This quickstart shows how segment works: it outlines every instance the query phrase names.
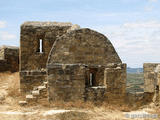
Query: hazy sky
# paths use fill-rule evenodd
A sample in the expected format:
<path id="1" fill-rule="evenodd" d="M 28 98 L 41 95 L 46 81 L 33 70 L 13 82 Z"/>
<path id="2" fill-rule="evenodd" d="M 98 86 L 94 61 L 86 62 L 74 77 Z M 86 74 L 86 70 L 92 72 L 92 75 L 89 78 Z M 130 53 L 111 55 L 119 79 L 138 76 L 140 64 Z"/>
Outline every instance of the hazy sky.
<path id="1" fill-rule="evenodd" d="M 119 55 L 124 63 L 126 63 L 131 67 L 142 67 L 144 62 L 160 62 L 160 0 L 0 0 L 0 45 L 10 45 L 19 46 L 20 26 L 24 21 L 48 21 L 71 22 L 74 24 L 78 24 L 82 27 L 88 27 L 103 33 L 108 37 L 114 46 Z"/>

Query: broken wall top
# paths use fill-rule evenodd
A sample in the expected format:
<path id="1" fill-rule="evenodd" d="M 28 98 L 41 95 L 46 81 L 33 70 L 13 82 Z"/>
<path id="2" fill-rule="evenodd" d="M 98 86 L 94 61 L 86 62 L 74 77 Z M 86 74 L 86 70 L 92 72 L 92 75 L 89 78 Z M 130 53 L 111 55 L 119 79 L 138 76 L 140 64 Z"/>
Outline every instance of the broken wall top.
<path id="1" fill-rule="evenodd" d="M 14 49 L 18 50 L 20 48 L 15 46 L 10 46 L 2 45 L 4 46 L 0 46 L 0 50 L 3 49 L 13 49 L 16 50 Z"/>
<path id="2" fill-rule="evenodd" d="M 23 27 L 31 26 L 36 27 L 40 27 L 49 26 L 47 27 L 54 26 L 72 26 L 73 24 L 69 22 L 45 22 L 31 21 L 27 21 L 29 22 L 25 22 L 20 26 Z"/>
<path id="3" fill-rule="evenodd" d="M 43 32 L 58 30 L 63 29 L 68 29 L 67 32 L 69 32 L 73 30 L 80 29 L 80 26 L 76 24 L 73 24 L 69 22 L 47 22 L 31 21 L 27 21 L 29 22 L 24 22 L 21 26 L 21 33 L 26 32 L 24 33 L 28 32 L 26 33 L 32 33 L 32 32 L 37 34 L 38 31 L 40 33 L 38 34 L 43 34 Z"/>
<path id="4" fill-rule="evenodd" d="M 0 59 L 6 59 L 6 55 L 19 56 L 19 47 L 13 46 L 6 46 L 2 45 L 4 46 L 0 46 Z"/>

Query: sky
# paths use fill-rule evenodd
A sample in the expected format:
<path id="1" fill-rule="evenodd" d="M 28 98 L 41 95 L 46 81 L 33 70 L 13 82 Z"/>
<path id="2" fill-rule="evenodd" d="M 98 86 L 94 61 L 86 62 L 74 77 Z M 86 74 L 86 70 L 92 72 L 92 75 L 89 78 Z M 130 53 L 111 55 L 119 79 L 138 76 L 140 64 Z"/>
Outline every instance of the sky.
<path id="1" fill-rule="evenodd" d="M 20 32 L 20 25 L 26 21 L 46 21 L 69 22 L 80 25 L 83 28 L 90 28 L 97 31 L 102 33 L 111 41 L 120 57 L 122 59 L 123 63 L 127 63 L 127 67 L 143 67 L 143 63 L 149 62 L 153 63 L 160 62 L 160 14 L 159 16 L 160 8 L 160 0 L 0 0 L 0 45 L 8 45 L 19 46 Z"/>

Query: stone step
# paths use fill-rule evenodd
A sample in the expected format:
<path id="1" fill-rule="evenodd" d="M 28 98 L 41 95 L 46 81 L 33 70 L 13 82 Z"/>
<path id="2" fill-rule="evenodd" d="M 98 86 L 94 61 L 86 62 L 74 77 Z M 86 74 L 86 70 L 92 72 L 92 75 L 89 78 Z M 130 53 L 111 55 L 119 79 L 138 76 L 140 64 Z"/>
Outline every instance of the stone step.
<path id="1" fill-rule="evenodd" d="M 19 101 L 19 105 L 23 106 L 26 105 L 27 105 L 27 101 Z"/>
<path id="2" fill-rule="evenodd" d="M 33 90 L 38 90 L 38 87 L 33 87 Z"/>
<path id="3" fill-rule="evenodd" d="M 30 95 L 26 95 L 26 99 L 31 99 L 35 98 L 31 93 Z"/>
<path id="4" fill-rule="evenodd" d="M 46 89 L 46 86 L 38 86 L 38 90 L 41 90 Z"/>
<path id="5" fill-rule="evenodd" d="M 36 87 L 34 87 L 30 94 L 26 95 L 26 101 L 19 101 L 19 105 L 24 106 L 25 105 L 34 103 L 38 101 L 38 99 L 43 100 L 44 96 L 44 93 L 45 95 L 47 88 L 46 90 L 48 83 L 49 82 L 45 81 L 44 80 L 43 85 Z"/>
<path id="6" fill-rule="evenodd" d="M 42 83 L 47 84 L 49 83 L 46 81 Z"/>
<path id="7" fill-rule="evenodd" d="M 29 103 L 38 101 L 37 100 L 37 98 L 31 94 L 30 95 L 26 95 L 26 101 Z"/>
<path id="8" fill-rule="evenodd" d="M 32 93 L 33 96 L 37 96 L 41 94 L 40 93 L 39 90 L 33 90 Z"/>
<path id="9" fill-rule="evenodd" d="M 46 86 L 47 88 L 48 82 L 43 82 L 44 86 Z"/>

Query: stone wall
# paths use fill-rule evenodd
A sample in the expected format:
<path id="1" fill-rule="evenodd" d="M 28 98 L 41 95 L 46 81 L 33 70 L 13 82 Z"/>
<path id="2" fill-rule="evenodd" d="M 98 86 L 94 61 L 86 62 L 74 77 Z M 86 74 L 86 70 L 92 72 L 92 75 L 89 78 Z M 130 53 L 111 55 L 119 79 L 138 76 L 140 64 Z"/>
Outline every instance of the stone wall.
<path id="1" fill-rule="evenodd" d="M 118 98 L 114 101 L 117 101 L 117 99 L 124 99 L 125 97 L 125 92 L 126 72 L 126 64 L 109 64 L 105 66 L 93 66 L 81 64 L 54 64 L 47 66 L 48 73 L 47 71 L 48 78 L 49 94 L 49 100 L 51 101 L 55 101 L 59 100 L 64 101 L 73 101 L 77 100 L 88 101 L 105 101 L 110 102 L 108 101 Z M 90 85 L 89 81 L 91 81 L 89 77 L 90 73 L 94 73 L 95 84 Z M 93 72 L 93 68 L 97 71 Z"/>
<path id="2" fill-rule="evenodd" d="M 49 96 L 51 101 L 58 100 L 70 101 L 79 100 L 94 100 L 92 101 L 100 100 L 104 100 L 109 93 L 119 97 L 119 96 L 124 97 L 125 92 L 126 72 L 126 65 L 122 63 L 119 57 L 110 41 L 103 35 L 95 31 L 88 29 L 80 29 L 78 30 L 70 31 L 61 37 L 56 39 L 55 43 L 53 45 L 50 53 L 48 58 L 47 67 L 48 72 L 49 92 Z M 104 72 L 107 67 L 111 71 Z M 67 66 L 67 74 L 64 68 L 62 67 Z M 108 93 L 106 86 L 110 89 Z M 107 82 L 104 85 L 104 79 Z M 69 76 L 74 76 L 74 80 L 72 77 Z M 71 83 L 74 81 L 76 83 Z M 80 69 L 83 68 L 83 70 Z M 103 77 L 106 76 L 108 77 Z"/>
<path id="3" fill-rule="evenodd" d="M 158 64 L 159 66 L 160 64 L 156 63 L 144 63 L 143 67 L 144 69 L 144 92 L 154 93 L 155 91 L 156 81 L 155 70 Z"/>
<path id="4" fill-rule="evenodd" d="M 154 101 L 153 100 L 154 93 L 144 92 L 137 92 L 135 93 L 127 93 L 125 99 L 126 103 L 131 104 L 129 105 L 139 106 L 146 105 Z"/>
<path id="5" fill-rule="evenodd" d="M 4 72 L 9 70 L 9 66 L 6 61 L 7 60 L 0 60 L 0 72 Z"/>
<path id="6" fill-rule="evenodd" d="M 48 56 L 49 53 L 52 46 L 56 39 L 66 33 L 72 26 L 72 24 L 70 23 L 65 23 L 47 22 L 27 22 L 21 25 L 21 29 L 20 48 L 20 69 L 21 71 L 28 70 L 38 70 L 45 69 Z M 42 40 L 42 52 L 40 52 L 40 40 Z"/>
<path id="7" fill-rule="evenodd" d="M 4 60 L 4 50 L 2 46 L 0 49 L 0 60 Z"/>
<path id="8" fill-rule="evenodd" d="M 24 72 L 20 72 L 20 78 L 21 76 L 20 85 L 20 89 L 22 93 L 28 93 L 35 88 L 41 85 L 42 85 L 42 84 L 46 79 L 46 71 L 22 71 Z"/>
<path id="9" fill-rule="evenodd" d="M 84 100 L 85 88 L 85 66 L 81 65 L 75 65 L 71 64 L 66 65 L 64 64 L 60 64 L 58 65 L 48 66 L 48 77 L 49 95 L 49 100 L 52 101 L 71 101 Z"/>
<path id="10" fill-rule="evenodd" d="M 2 46 L 0 49 L 0 67 L 1 65 L 0 70 L 0 72 L 9 71 L 14 72 L 19 71 L 19 49 L 18 47 L 6 46 Z"/>
<path id="11" fill-rule="evenodd" d="M 108 102 L 107 99 L 107 94 L 106 96 L 107 88 L 106 86 L 96 86 L 94 87 L 87 87 L 85 90 L 85 100 L 84 98 L 85 101 L 100 102 L 104 102 L 104 101 Z"/>
<path id="12" fill-rule="evenodd" d="M 117 101 L 121 99 L 123 101 L 125 97 L 126 93 L 126 76 L 127 78 L 126 69 L 126 64 L 120 64 L 118 65 L 116 66 L 118 67 L 107 68 L 105 69 L 104 74 L 104 83 L 106 87 L 107 85 L 107 90 L 106 94 L 108 101 L 115 102 L 113 101 Z"/>
<path id="13" fill-rule="evenodd" d="M 20 71 L 19 70 L 19 48 L 17 47 L 9 47 L 5 48 L 4 52 L 5 50 L 4 54 L 5 52 L 4 57 L 7 62 L 7 65 L 8 63 L 11 71 L 12 72 Z"/>
<path id="14" fill-rule="evenodd" d="M 143 94 L 149 95 L 151 96 L 147 96 L 144 98 L 151 100 L 149 101 L 156 103 L 154 104 L 159 104 L 160 100 L 160 63 L 144 63 L 143 68 L 144 66 L 144 91 L 145 93 Z"/>
<path id="15" fill-rule="evenodd" d="M 78 27 L 69 23 L 63 23 L 41 22 L 25 22 L 21 27 L 20 53 L 20 86 L 22 92 L 28 93 L 37 86 L 41 85 L 47 78 L 48 82 L 48 93 L 50 101 L 64 101 L 91 100 L 95 101 L 99 100 L 102 101 L 109 100 L 108 96 L 124 97 L 125 92 L 126 70 L 126 65 L 122 64 L 121 60 L 110 41 L 103 35 L 95 31 L 88 29 L 77 29 Z"/>
<path id="16" fill-rule="evenodd" d="M 53 44 L 57 38 L 61 36 L 67 32 L 78 28 L 80 26 L 74 25 L 72 25 L 71 23 L 67 23 L 47 22 L 25 22 L 25 23 L 21 25 L 20 47 L 20 73 L 21 91 L 27 92 L 31 90 L 34 85 L 36 86 L 36 85 L 40 83 L 46 79 L 46 74 L 43 73 L 44 70 L 45 72 L 48 55 Z M 38 76 L 34 74 L 38 72 Z M 29 75 L 27 73 L 33 73 Z M 40 47 L 42 48 L 40 51 Z M 42 41 L 41 43 L 39 42 Z"/>

